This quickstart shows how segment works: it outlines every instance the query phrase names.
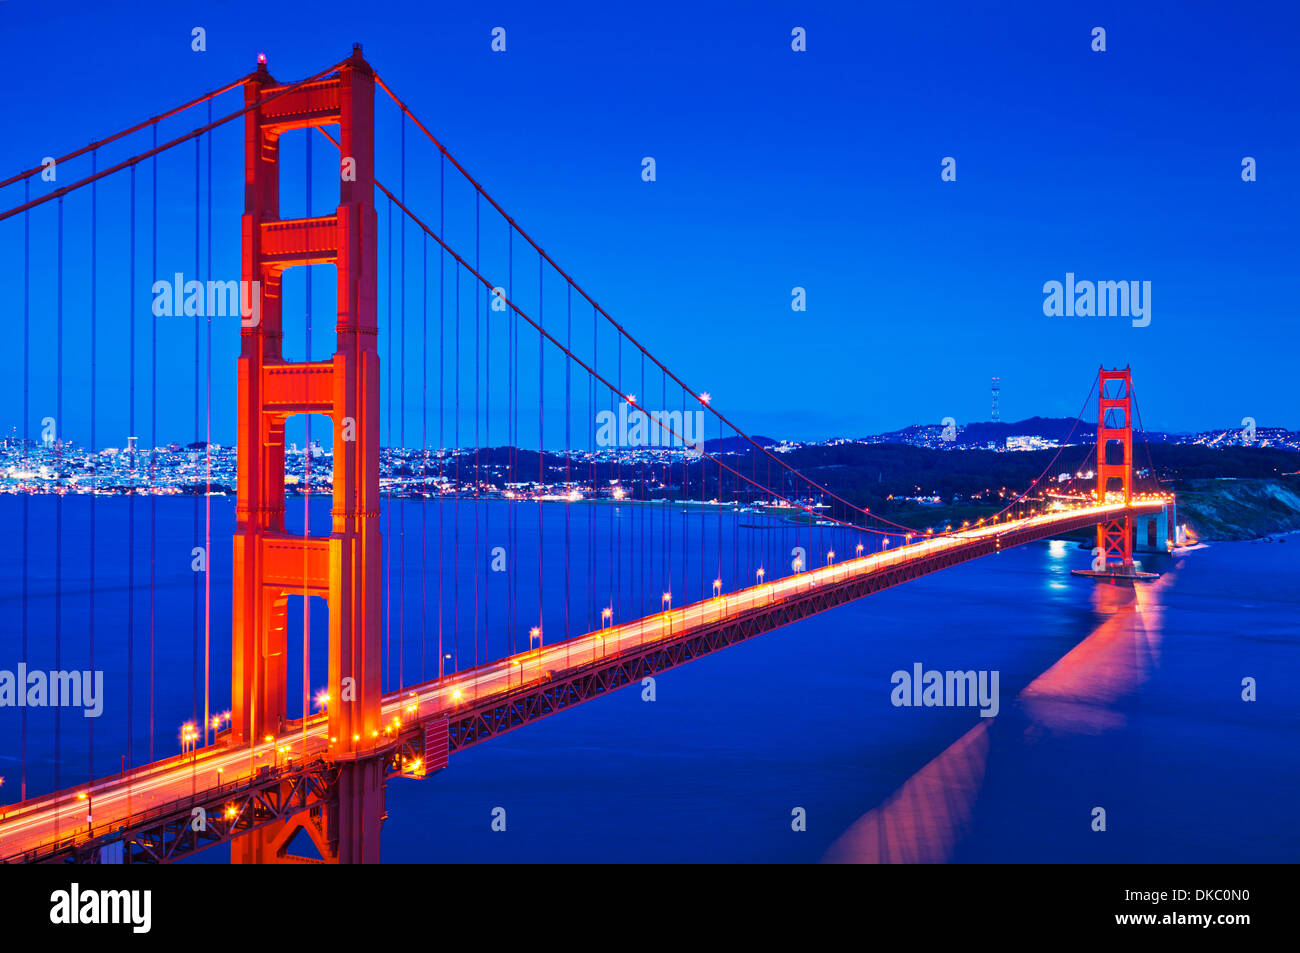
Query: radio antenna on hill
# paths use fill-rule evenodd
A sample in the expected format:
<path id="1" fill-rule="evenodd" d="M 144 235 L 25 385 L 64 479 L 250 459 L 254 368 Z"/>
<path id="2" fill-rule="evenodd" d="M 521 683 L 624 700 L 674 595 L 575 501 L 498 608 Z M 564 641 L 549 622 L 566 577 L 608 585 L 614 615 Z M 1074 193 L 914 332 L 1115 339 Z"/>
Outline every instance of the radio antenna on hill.
<path id="1" fill-rule="evenodd" d="M 1000 386 L 1000 378 L 997 376 L 993 376 L 991 390 L 991 420 L 996 423 L 1000 420 L 999 402 Z"/>

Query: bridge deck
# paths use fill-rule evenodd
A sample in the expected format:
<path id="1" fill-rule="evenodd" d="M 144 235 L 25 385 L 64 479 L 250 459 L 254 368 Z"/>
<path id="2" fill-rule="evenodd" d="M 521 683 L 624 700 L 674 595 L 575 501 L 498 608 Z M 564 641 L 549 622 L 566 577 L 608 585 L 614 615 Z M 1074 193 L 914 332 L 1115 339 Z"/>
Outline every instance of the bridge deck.
<path id="1" fill-rule="evenodd" d="M 1024 519 L 978 527 L 792 575 L 536 649 L 389 694 L 383 701 L 384 720 L 401 724 L 382 741 L 423 755 L 423 725 L 445 719 L 451 724 L 449 747 L 453 752 L 628 683 L 633 678 L 677 665 L 738 641 L 884 588 L 991 552 L 1085 527 L 1123 514 L 1123 504 L 1067 507 Z M 0 812 L 0 859 L 18 860 L 69 855 L 94 844 L 145 831 L 168 819 L 187 822 L 194 807 L 203 807 L 218 830 L 227 805 L 240 802 L 240 817 L 249 798 L 327 766 L 325 716 L 317 716 L 288 734 L 252 748 L 209 747 L 85 785 L 31 799 Z M 299 801 L 259 807 L 280 817 L 313 806 L 306 794 Z M 1135 513 L 1160 509 L 1163 501 L 1133 503 Z M 195 839 L 196 850 L 225 838 Z"/>

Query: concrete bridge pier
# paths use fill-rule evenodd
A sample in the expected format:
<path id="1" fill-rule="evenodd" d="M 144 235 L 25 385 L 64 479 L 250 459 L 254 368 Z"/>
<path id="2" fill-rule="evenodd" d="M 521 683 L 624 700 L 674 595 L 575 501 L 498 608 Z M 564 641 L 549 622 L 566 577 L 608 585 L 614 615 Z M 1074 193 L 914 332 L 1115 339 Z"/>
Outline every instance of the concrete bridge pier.
<path id="1" fill-rule="evenodd" d="M 1160 512 L 1139 514 L 1133 517 L 1134 532 L 1133 551 L 1140 553 L 1169 553 L 1178 542 L 1175 501 L 1170 500 Z"/>

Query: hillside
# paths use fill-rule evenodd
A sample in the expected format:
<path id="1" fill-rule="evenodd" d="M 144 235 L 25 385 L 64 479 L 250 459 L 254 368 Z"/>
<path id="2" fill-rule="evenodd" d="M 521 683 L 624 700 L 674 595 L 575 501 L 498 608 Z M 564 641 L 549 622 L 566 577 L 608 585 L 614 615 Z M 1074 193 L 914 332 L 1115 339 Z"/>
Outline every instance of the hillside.
<path id="1" fill-rule="evenodd" d="M 1240 540 L 1300 530 L 1300 477 L 1288 476 L 1275 479 L 1246 479 L 1224 478 L 1187 481 L 1176 489 L 1179 522 L 1184 523 L 1197 538 L 1211 540 Z"/>

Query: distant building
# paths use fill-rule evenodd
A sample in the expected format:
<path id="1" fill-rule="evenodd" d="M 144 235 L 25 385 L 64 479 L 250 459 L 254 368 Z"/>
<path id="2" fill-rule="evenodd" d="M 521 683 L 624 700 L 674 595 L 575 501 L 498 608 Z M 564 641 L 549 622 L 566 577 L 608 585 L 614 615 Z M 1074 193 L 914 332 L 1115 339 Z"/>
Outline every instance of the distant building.
<path id="1" fill-rule="evenodd" d="M 1059 446 L 1058 441 L 1050 440 L 1034 435 L 1007 436 L 1005 447 L 1006 451 L 1023 451 L 1049 449 Z"/>

